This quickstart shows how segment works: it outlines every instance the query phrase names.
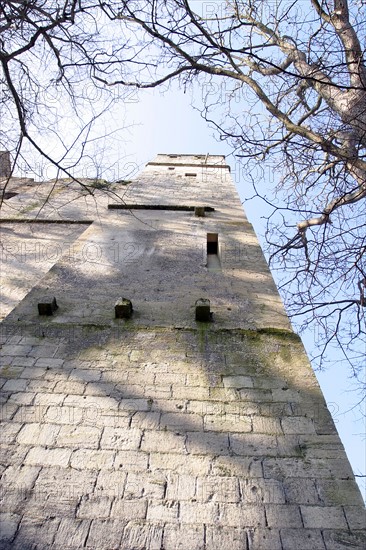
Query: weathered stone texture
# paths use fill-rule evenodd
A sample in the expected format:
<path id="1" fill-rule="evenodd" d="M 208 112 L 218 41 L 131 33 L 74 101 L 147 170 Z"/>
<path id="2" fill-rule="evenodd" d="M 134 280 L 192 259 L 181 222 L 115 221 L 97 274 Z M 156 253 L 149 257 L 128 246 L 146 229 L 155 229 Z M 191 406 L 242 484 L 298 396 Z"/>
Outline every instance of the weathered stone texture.
<path id="1" fill-rule="evenodd" d="M 201 218 L 189 211 L 139 210 L 135 217 L 126 211 L 107 211 L 105 197 L 99 209 L 99 219 L 74 243 L 73 256 L 61 257 L 45 278 L 2 324 L 0 486 L 0 549 L 179 550 L 341 550 L 366 547 L 362 500 L 340 441 L 299 339 L 292 333 L 252 229 L 244 217 L 221 157 L 211 157 L 214 168 L 200 166 L 202 159 L 180 157 L 167 177 L 167 166 L 150 165 L 128 191 L 125 201 L 147 204 L 206 205 L 216 208 Z M 221 236 L 221 270 L 212 272 L 205 268 L 206 232 L 218 232 Z M 50 318 L 40 320 L 33 308 L 45 287 L 57 291 L 59 310 Z M 123 290 L 133 300 L 134 313 L 130 320 L 114 319 L 113 306 Z M 194 322 L 194 303 L 207 291 L 214 317 L 211 323 Z M 197 164 L 197 177 L 186 177 L 183 160 Z M 69 200 L 63 205 L 61 192 L 56 200 L 61 212 L 70 217 Z M 86 252 L 102 254 L 98 261 L 88 261 Z M 213 197 L 206 197 L 207 176 Z M 175 160 L 166 155 L 159 160 L 169 163 Z"/>

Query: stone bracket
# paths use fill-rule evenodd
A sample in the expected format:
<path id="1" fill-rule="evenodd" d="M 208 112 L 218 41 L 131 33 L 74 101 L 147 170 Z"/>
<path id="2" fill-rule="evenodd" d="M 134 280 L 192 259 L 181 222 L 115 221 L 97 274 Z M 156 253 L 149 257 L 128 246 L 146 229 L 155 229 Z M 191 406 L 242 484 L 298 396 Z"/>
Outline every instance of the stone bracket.
<path id="1" fill-rule="evenodd" d="M 210 310 L 210 301 L 209 299 L 199 298 L 195 303 L 195 317 L 196 321 L 203 322 L 210 322 L 212 319 L 212 314 Z"/>
<path id="2" fill-rule="evenodd" d="M 129 299 L 120 297 L 117 301 L 115 305 L 115 318 L 121 318 L 128 319 L 131 317 L 133 310 L 132 303 Z"/>
<path id="3" fill-rule="evenodd" d="M 38 304 L 38 309 L 39 315 L 44 315 L 51 316 L 58 308 L 57 302 L 55 297 L 51 297 L 47 296 L 42 298 L 42 299 Z"/>

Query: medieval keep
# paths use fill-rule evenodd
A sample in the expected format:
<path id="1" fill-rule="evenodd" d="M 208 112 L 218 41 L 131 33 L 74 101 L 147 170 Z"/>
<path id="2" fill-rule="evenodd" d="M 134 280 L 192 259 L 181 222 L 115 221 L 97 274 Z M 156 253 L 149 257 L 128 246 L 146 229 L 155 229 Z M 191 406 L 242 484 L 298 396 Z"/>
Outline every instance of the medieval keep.
<path id="1" fill-rule="evenodd" d="M 1 380 L 0 549 L 191 550 L 326 550 L 365 549 L 366 537 L 363 502 L 347 458 L 300 340 L 293 332 L 256 237 L 245 216 L 223 155 L 165 155 L 150 162 L 135 180 L 109 184 L 101 180 L 57 180 L 39 184 L 30 179 L 12 178 L 5 189 L 0 219 L 2 266 Z M 3 188 L 10 173 L 6 156 L 0 154 Z"/>

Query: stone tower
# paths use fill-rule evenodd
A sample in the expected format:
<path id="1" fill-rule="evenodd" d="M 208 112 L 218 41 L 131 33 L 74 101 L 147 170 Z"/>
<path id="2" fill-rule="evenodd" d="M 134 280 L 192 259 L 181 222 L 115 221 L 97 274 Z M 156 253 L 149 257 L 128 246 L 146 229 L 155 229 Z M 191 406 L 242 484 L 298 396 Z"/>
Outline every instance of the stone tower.
<path id="1" fill-rule="evenodd" d="M 34 201 L 25 209 L 26 194 L 20 189 L 11 206 L 24 205 L 16 220 L 3 210 L 2 226 L 9 239 L 23 238 L 26 226 L 41 264 L 45 264 L 45 244 L 59 247 L 52 267 L 32 288 L 2 322 L 2 423 L 0 549 L 19 549 L 232 550 L 320 550 L 365 549 L 366 541 L 364 507 L 351 468 L 299 338 L 293 333 L 255 235 L 246 218 L 223 156 L 185 155 L 158 155 L 133 182 L 122 181 L 107 194 L 96 181 L 97 202 L 71 182 L 61 185 L 53 201 L 37 209 Z M 40 204 L 55 182 L 32 189 Z M 14 268 L 15 239 L 9 272 Z M 25 263 L 35 258 L 29 251 Z"/>

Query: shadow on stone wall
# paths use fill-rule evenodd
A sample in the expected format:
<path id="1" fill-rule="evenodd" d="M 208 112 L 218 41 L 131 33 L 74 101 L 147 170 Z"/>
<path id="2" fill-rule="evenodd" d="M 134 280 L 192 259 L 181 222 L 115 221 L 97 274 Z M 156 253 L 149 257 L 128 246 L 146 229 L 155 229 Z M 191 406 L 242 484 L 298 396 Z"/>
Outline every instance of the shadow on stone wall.
<path id="1" fill-rule="evenodd" d="M 245 267 L 247 279 L 238 283 L 239 272 L 207 273 L 199 249 L 188 249 L 179 257 L 180 246 L 173 247 L 171 234 L 152 231 L 145 243 L 157 254 L 139 257 L 135 267 L 91 262 L 85 267 L 80 249 L 74 263 L 62 259 L 3 322 L 1 370 L 2 413 L 1 498 L 2 507 L 0 545 L 2 549 L 159 549 L 289 550 L 363 548 L 365 543 L 361 498 L 336 430 L 299 339 L 278 321 L 277 297 L 264 316 L 261 305 L 266 296 L 270 304 L 274 289 L 268 273 L 258 283 L 251 278 L 259 266 Z M 206 325 L 193 321 L 194 292 L 210 297 L 215 321 Z M 136 305 L 136 315 L 129 321 L 113 320 L 113 303 L 125 289 Z M 44 320 L 36 315 L 37 300 L 45 292 L 57 295 L 60 309 L 53 318 Z M 104 228 L 103 245 L 114 236 L 112 225 Z M 153 316 L 147 313 L 152 302 Z"/>

